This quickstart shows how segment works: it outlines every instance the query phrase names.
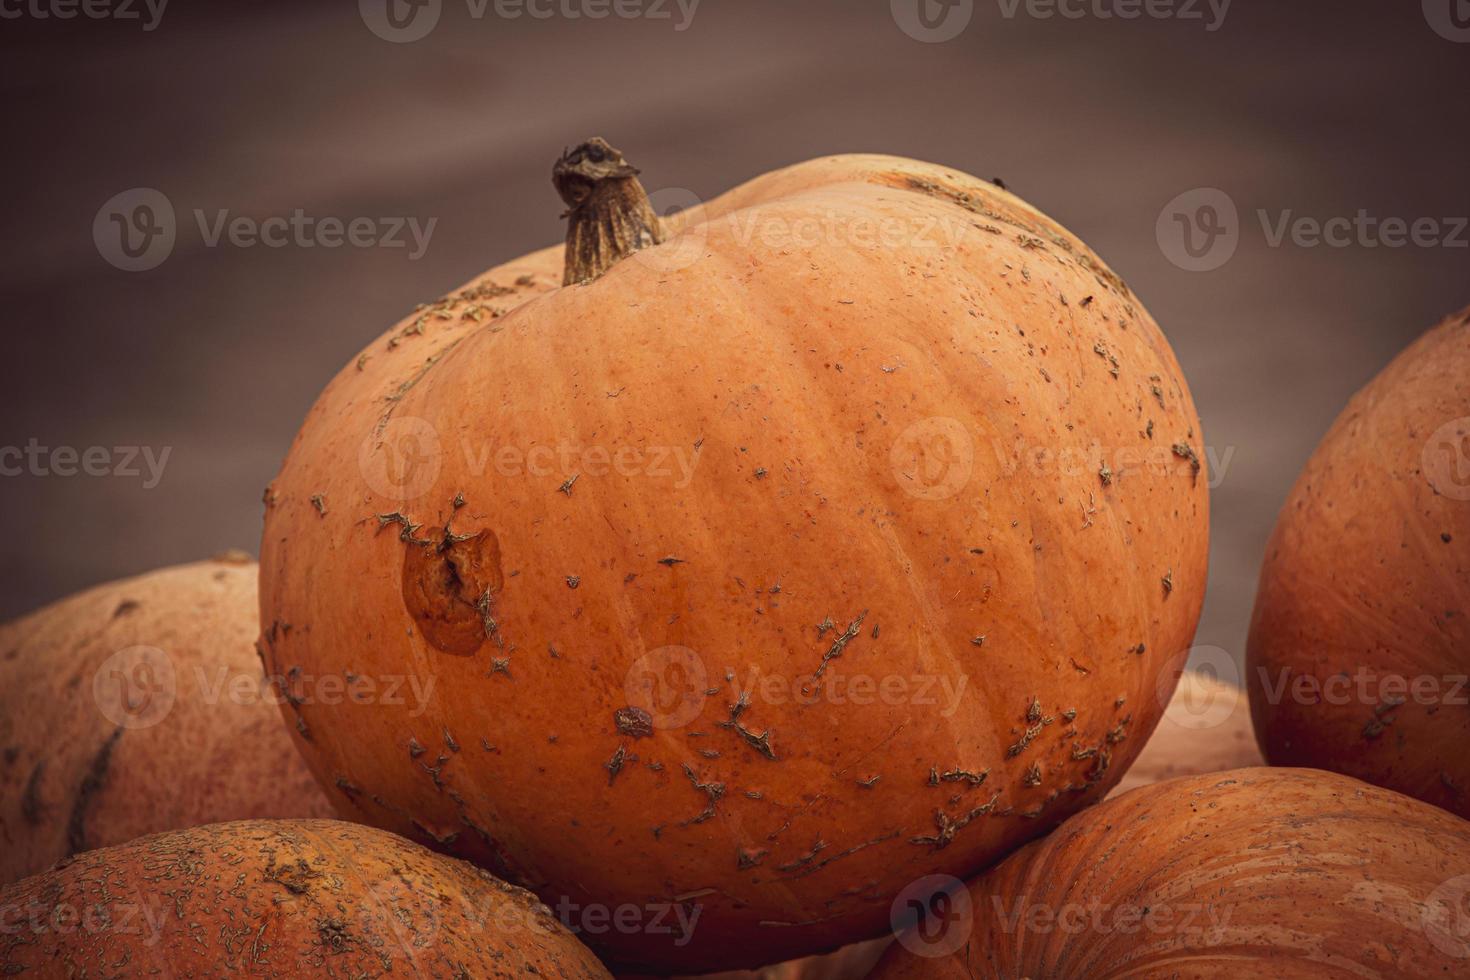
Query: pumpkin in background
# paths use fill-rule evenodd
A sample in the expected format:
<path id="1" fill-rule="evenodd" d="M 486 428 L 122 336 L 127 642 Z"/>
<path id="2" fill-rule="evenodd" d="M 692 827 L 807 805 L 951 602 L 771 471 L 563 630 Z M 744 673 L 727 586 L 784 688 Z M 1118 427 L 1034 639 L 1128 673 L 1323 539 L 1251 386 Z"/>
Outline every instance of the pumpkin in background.
<path id="1" fill-rule="evenodd" d="M 1104 980 L 1110 978 L 1225 980 L 1254 976 L 1285 980 L 1336 980 L 1345 976 L 1402 980 L 1464 976 L 1470 963 L 1470 935 L 1463 909 L 1470 892 L 1470 823 L 1411 798 L 1335 774 L 1315 770 L 1258 768 L 1176 779 L 1135 790 L 1085 811 L 955 893 L 941 893 L 930 905 L 937 915 L 899 938 L 872 974 L 873 980 L 1043 977 L 1049 980 Z"/>
<path id="2" fill-rule="evenodd" d="M 1110 794 L 1110 798 L 1138 787 L 1174 778 L 1265 765 L 1252 733 L 1249 701 L 1246 693 L 1234 684 L 1214 675 L 1187 669 L 1182 675 L 1166 711 L 1142 752 Z"/>
<path id="3" fill-rule="evenodd" d="M 584 912 L 625 911 L 637 925 L 579 933 L 599 953 L 628 970 L 674 973 L 761 966 L 882 934 L 894 890 L 918 874 L 976 872 L 1105 794 L 1140 750 L 1159 717 L 1158 674 L 1190 646 L 1204 591 L 1208 518 L 1200 425 L 1173 353 L 1135 296 L 1072 234 L 1002 188 L 943 167 L 883 156 L 834 156 L 771 173 L 664 224 L 621 154 L 597 139 L 559 160 L 554 180 L 572 211 L 567 243 L 500 266 L 402 321 L 352 359 L 314 405 L 268 495 L 261 569 L 262 646 L 273 674 L 408 679 L 432 693 L 422 714 L 371 698 L 283 705 L 315 774 L 356 817 L 473 861 L 532 888 L 576 925 Z"/>
<path id="4" fill-rule="evenodd" d="M 1249 635 L 1247 669 L 1255 726 L 1264 754 L 1273 764 L 1316 767 L 1342 772 L 1470 816 L 1470 544 L 1470 313 L 1469 309 L 1421 337 L 1350 401 L 1309 461 L 1282 510 L 1268 546 Z"/>
<path id="5" fill-rule="evenodd" d="M 333 810 L 283 730 L 278 709 L 264 684 L 254 642 L 258 631 L 255 564 L 246 557 L 229 555 L 214 560 L 174 567 L 95 587 L 3 625 L 0 633 L 0 882 L 15 881 L 75 852 L 120 843 L 145 834 L 231 819 L 333 816 Z"/>
<path id="6" fill-rule="evenodd" d="M 531 894 L 497 880 L 481 870 L 374 829 L 330 820 L 237 821 L 150 836 L 127 844 L 88 852 L 0 890 L 6 928 L 0 932 L 0 968 L 5 975 L 96 976 L 406 977 L 452 979 L 505 977 L 608 978 L 606 971 Z"/>

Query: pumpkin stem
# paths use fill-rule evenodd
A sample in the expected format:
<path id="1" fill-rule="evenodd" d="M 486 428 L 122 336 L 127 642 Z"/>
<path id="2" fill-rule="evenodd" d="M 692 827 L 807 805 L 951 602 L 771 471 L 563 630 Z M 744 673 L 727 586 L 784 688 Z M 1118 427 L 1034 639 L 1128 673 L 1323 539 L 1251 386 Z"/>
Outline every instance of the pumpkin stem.
<path id="1" fill-rule="evenodd" d="M 638 250 L 663 242 L 668 236 L 637 177 L 638 169 L 628 164 L 619 151 L 597 136 L 564 153 L 553 168 L 552 182 L 569 209 L 562 216 L 570 218 L 566 240 L 564 286 L 596 279 L 620 260 Z"/>

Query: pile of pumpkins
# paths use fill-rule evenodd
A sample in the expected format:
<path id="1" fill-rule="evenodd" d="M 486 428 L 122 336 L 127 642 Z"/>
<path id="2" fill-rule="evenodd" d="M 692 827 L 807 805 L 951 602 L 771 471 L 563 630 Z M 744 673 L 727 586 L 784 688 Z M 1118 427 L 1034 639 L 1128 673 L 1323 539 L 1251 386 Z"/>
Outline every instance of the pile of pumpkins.
<path id="1" fill-rule="evenodd" d="M 1470 716 L 1463 679 L 1470 661 L 1470 314 L 1451 318 L 1416 342 L 1353 399 L 1305 468 L 1270 540 L 1249 637 L 1245 688 L 1186 668 L 1206 588 L 1209 484 L 1202 430 L 1179 366 L 1161 331 L 1123 281 L 1071 233 L 998 185 L 931 164 L 873 155 L 827 157 L 762 176 L 705 205 L 660 218 L 623 155 L 598 138 L 563 154 L 552 175 L 569 217 L 567 242 L 497 267 L 404 319 L 353 357 L 319 397 L 266 494 L 260 561 L 233 554 L 95 588 L 0 627 L 0 968 L 6 976 L 661 977 L 744 970 L 785 978 L 1470 977 Z"/>

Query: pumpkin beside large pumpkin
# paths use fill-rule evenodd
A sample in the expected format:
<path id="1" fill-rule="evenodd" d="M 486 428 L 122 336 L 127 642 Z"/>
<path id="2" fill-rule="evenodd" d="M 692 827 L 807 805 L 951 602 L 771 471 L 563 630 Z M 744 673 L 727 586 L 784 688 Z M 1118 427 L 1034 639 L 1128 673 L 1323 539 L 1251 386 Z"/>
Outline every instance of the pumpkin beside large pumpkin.
<path id="1" fill-rule="evenodd" d="M 438 855 L 382 831 L 333 820 L 238 821 L 166 833 L 79 855 L 46 872 L 1 889 L 0 970 L 6 976 L 320 977 L 519 978 L 530 976 L 608 980 L 607 972 L 534 897 L 468 864 Z"/>
<path id="2" fill-rule="evenodd" d="M 1200 423 L 1163 334 L 1126 286 L 1067 230 L 999 187 L 942 167 L 883 156 L 834 156 L 766 175 L 661 227 L 617 151 L 595 140 L 560 161 L 557 183 L 572 209 L 571 258 L 555 247 L 501 266 L 403 320 L 348 363 L 313 407 L 268 495 L 261 572 L 262 644 L 273 673 L 433 685 L 422 714 L 374 698 L 287 703 L 289 721 L 316 775 L 353 814 L 526 883 L 573 921 L 622 909 L 636 922 L 581 934 L 607 957 L 629 967 L 683 973 L 780 961 L 882 933 L 895 889 L 928 871 L 972 874 L 1105 794 L 1143 745 L 1159 716 L 1158 675 L 1191 644 L 1206 578 L 1207 496 Z"/>
<path id="3" fill-rule="evenodd" d="M 1268 547 L 1250 630 L 1247 664 L 1253 715 L 1261 746 L 1271 763 L 1331 769 L 1391 788 L 1470 818 L 1470 580 L 1470 314 L 1469 309 L 1418 339 L 1352 399 L 1308 462 L 1282 510 Z"/>
<path id="4" fill-rule="evenodd" d="M 96 587 L 0 626 L 0 884 L 31 874 L 70 854 L 119 843 L 145 834 L 234 819 L 335 815 L 282 727 L 271 687 L 264 681 L 254 643 L 258 629 L 255 563 L 243 556 L 224 558 L 165 569 Z"/>
<path id="5" fill-rule="evenodd" d="M 1463 912 L 1470 893 L 1470 823 L 1411 798 L 1336 774 L 1303 769 L 1245 769 L 1172 780 L 1135 790 L 1079 814 L 960 890 L 931 899 L 932 916 L 898 939 L 872 974 L 873 980 L 989 978 L 1219 980 L 1264 976 L 1278 980 L 1335 980 L 1346 977 L 1404 980 L 1465 976 L 1470 963 L 1470 935 Z"/>

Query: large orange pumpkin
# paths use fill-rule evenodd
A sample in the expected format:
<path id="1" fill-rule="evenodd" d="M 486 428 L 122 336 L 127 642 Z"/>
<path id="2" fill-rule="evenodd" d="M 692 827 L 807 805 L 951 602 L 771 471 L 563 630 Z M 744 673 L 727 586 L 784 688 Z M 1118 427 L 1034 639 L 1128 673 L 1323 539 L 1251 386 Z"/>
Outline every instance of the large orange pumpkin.
<path id="1" fill-rule="evenodd" d="M 123 842 L 145 834 L 231 819 L 333 816 L 332 808 L 286 735 L 253 645 L 258 631 L 255 563 L 247 558 L 226 556 L 102 585 L 53 604 L 0 627 L 0 884 L 33 873 L 70 854 Z"/>
<path id="2" fill-rule="evenodd" d="M 771 173 L 663 225 L 618 151 L 593 140 L 559 161 L 555 181 L 571 209 L 568 243 L 501 266 L 408 317 L 354 358 L 318 399 L 267 496 L 261 603 L 267 663 L 289 677 L 409 678 L 433 692 L 421 714 L 369 697 L 329 705 L 305 695 L 285 708 L 313 770 L 360 818 L 473 860 L 534 889 L 572 921 L 622 908 L 633 925 L 581 933 L 599 951 L 629 967 L 684 972 L 775 962 L 882 933 L 896 888 L 926 871 L 975 872 L 1104 794 L 1138 752 L 1159 717 L 1158 674 L 1191 644 L 1206 576 L 1207 496 L 1199 421 L 1167 341 L 1126 286 L 1065 229 L 997 186 L 938 166 L 881 156 L 834 156 Z"/>
<path id="3" fill-rule="evenodd" d="M 466 863 L 438 855 L 382 831 L 335 821 L 239 821 L 165 833 L 86 853 L 0 891 L 0 971 L 6 976 L 122 977 L 129 976 L 196 977 L 476 978 L 609 978 L 605 969 L 534 896 Z"/>
<path id="4" fill-rule="evenodd" d="M 900 937 L 871 975 L 874 980 L 972 978 L 1078 980 L 1226 980 L 1255 976 L 1275 980 L 1401 979 L 1463 977 L 1470 968 L 1470 932 L 1463 912 L 1470 893 L 1470 823 L 1408 797 L 1335 774 L 1313 770 L 1256 768 L 1177 779 L 1135 790 L 1078 815 L 961 889 L 935 894 L 916 927 Z"/>
<path id="5" fill-rule="evenodd" d="M 1247 666 L 1254 722 L 1262 748 L 1272 764 L 1310 766 L 1338 771 L 1403 792 L 1470 818 L 1470 559 L 1470 316 L 1469 309 L 1421 337 L 1353 398 L 1308 462 L 1284 507 L 1268 546 L 1249 636 Z"/>

